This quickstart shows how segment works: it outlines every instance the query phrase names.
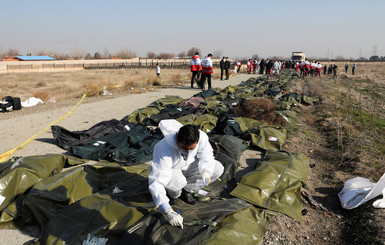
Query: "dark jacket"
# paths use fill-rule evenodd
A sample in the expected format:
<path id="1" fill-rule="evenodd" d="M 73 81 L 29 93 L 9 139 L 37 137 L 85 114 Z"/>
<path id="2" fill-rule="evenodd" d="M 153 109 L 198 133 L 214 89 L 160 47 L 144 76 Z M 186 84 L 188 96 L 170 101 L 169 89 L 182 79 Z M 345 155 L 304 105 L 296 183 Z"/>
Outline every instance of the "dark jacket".
<path id="1" fill-rule="evenodd" d="M 229 69 L 230 67 L 230 61 L 228 60 L 226 61 L 225 62 L 224 67 L 225 69 Z"/>
<path id="2" fill-rule="evenodd" d="M 223 69 L 225 68 L 225 63 L 224 59 L 221 59 L 220 64 L 220 68 Z"/>

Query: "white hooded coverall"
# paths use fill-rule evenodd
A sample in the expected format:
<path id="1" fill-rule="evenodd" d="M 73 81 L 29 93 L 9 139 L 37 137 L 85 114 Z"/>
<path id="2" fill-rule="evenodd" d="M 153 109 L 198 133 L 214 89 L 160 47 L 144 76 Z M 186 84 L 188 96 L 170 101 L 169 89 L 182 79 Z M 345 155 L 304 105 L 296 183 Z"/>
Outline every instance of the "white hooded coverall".
<path id="1" fill-rule="evenodd" d="M 209 142 L 208 136 L 204 132 L 200 130 L 199 140 L 195 149 L 189 152 L 188 154 L 177 146 L 176 135 L 183 125 L 174 119 L 163 120 L 159 123 L 159 127 L 165 137 L 154 146 L 153 160 L 151 167 L 151 172 L 149 176 L 149 190 L 152 196 L 156 206 L 159 206 L 163 212 L 170 208 L 169 199 L 166 195 L 166 189 L 172 199 L 180 196 L 183 188 L 188 192 L 194 192 L 200 189 L 196 184 L 196 180 L 202 178 L 202 172 L 207 171 L 210 175 L 210 182 L 212 183 L 222 175 L 224 168 L 220 162 L 214 159 L 213 150 Z"/>

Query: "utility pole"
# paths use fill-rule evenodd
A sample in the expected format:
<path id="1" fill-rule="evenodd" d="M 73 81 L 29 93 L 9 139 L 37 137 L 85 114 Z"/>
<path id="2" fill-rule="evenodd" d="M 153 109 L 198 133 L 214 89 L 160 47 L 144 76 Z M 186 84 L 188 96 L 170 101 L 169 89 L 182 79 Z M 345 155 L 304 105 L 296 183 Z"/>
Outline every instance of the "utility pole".
<path id="1" fill-rule="evenodd" d="M 373 49 L 373 56 L 377 56 L 377 45 L 376 43 Z"/>

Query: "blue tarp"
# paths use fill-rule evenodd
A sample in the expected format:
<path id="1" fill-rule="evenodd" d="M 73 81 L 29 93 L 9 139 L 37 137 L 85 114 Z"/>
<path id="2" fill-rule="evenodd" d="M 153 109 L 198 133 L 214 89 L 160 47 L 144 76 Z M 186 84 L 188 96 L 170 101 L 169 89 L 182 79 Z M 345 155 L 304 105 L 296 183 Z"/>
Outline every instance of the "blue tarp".
<path id="1" fill-rule="evenodd" d="M 47 56 L 16 56 L 16 58 L 17 58 L 24 61 L 40 60 L 55 60 L 57 59 Z"/>

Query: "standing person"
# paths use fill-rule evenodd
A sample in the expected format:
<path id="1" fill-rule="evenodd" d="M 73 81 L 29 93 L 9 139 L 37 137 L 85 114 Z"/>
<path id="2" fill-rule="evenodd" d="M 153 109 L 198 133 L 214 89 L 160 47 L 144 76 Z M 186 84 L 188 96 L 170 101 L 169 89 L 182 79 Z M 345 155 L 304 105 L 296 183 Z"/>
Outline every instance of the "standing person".
<path id="1" fill-rule="evenodd" d="M 199 52 L 196 52 L 194 56 L 192 58 L 190 62 L 190 66 L 192 74 L 191 83 L 191 88 L 193 88 L 195 78 L 197 78 L 197 80 L 199 80 L 200 74 L 201 69 L 202 69 L 201 65 L 201 61 L 199 57 Z"/>
<path id="2" fill-rule="evenodd" d="M 314 77 L 315 75 L 316 63 L 313 59 L 313 62 L 310 63 L 310 73 L 311 77 Z"/>
<path id="3" fill-rule="evenodd" d="M 274 63 L 273 64 L 272 60 L 269 60 L 266 65 L 266 74 L 271 74 L 273 65 Z"/>
<path id="4" fill-rule="evenodd" d="M 160 76 L 160 68 L 159 64 L 156 64 L 156 73 L 159 78 Z"/>
<path id="5" fill-rule="evenodd" d="M 257 59 L 254 59 L 253 62 L 252 67 L 253 65 L 253 74 L 256 74 L 257 66 L 258 66 L 257 61 Z"/>
<path id="6" fill-rule="evenodd" d="M 275 73 L 279 74 L 280 66 L 280 62 L 279 61 L 275 61 L 273 64 L 272 74 L 273 73 Z"/>
<path id="7" fill-rule="evenodd" d="M 299 65 L 300 67 L 300 77 L 305 77 L 305 64 L 306 66 L 305 61 L 304 61 Z"/>
<path id="8" fill-rule="evenodd" d="M 224 80 L 228 80 L 229 78 L 229 74 L 230 64 L 231 64 L 229 59 L 227 56 L 225 59 L 225 66 L 224 64 L 226 79 Z"/>
<path id="9" fill-rule="evenodd" d="M 240 73 L 241 66 L 241 62 L 242 61 L 238 60 L 236 66 L 237 64 L 237 73 Z"/>
<path id="10" fill-rule="evenodd" d="M 307 60 L 305 62 L 305 76 L 308 76 L 309 74 L 309 73 L 311 66 L 310 62 Z"/>
<path id="11" fill-rule="evenodd" d="M 348 64 L 346 62 L 345 67 L 345 73 L 348 73 Z"/>
<path id="12" fill-rule="evenodd" d="M 352 75 L 354 75 L 355 74 L 356 64 L 354 63 L 352 67 Z"/>
<path id="13" fill-rule="evenodd" d="M 201 89 L 204 91 L 206 79 L 207 77 L 208 86 L 208 90 L 211 89 L 211 78 L 213 71 L 213 63 L 211 59 L 212 55 L 210 52 L 203 60 L 202 63 L 202 68 L 201 85 Z"/>
<path id="14" fill-rule="evenodd" d="M 339 77 L 339 70 L 337 65 L 334 65 L 333 70 L 333 75 L 334 75 L 333 79 L 336 81 L 338 81 Z"/>
<path id="15" fill-rule="evenodd" d="M 315 68 L 315 77 L 317 77 L 317 76 L 321 78 L 321 74 L 322 66 L 318 61 Z"/>
<path id="16" fill-rule="evenodd" d="M 225 67 L 225 57 L 223 57 L 220 61 L 220 69 L 221 71 L 220 76 L 220 80 L 223 80 L 223 75 Z"/>
<path id="17" fill-rule="evenodd" d="M 250 74 L 251 72 L 252 62 L 251 64 L 251 59 L 248 59 L 247 64 L 247 73 Z"/>
<path id="18" fill-rule="evenodd" d="M 324 75 L 326 75 L 327 67 L 327 65 L 326 65 L 322 68 L 324 68 Z"/>
<path id="19" fill-rule="evenodd" d="M 210 144 L 208 136 L 195 125 L 184 125 L 173 119 L 163 120 L 159 123 L 159 128 L 165 137 L 155 145 L 151 167 L 151 172 L 148 177 L 149 181 L 149 190 L 156 206 L 160 208 L 162 212 L 166 214 L 169 222 L 172 226 L 180 226 L 183 230 L 183 217 L 171 207 L 169 197 L 175 199 L 179 197 L 188 204 L 193 204 L 196 202 L 193 194 L 199 190 L 202 186 L 197 185 L 198 180 L 202 180 L 203 185 L 208 185 L 212 183 L 222 175 L 224 168 L 220 162 L 214 159 L 213 149 Z"/>
<path id="20" fill-rule="evenodd" d="M 262 59 L 260 63 L 259 61 L 259 74 L 263 74 L 264 70 L 265 72 L 266 63 L 265 59 Z"/>

